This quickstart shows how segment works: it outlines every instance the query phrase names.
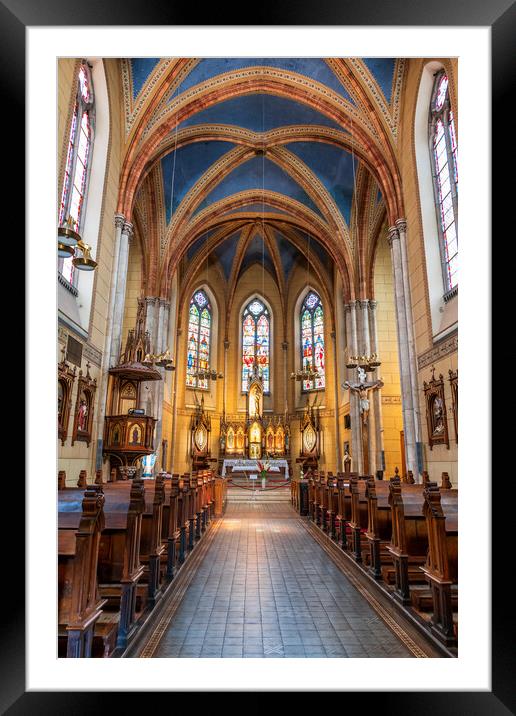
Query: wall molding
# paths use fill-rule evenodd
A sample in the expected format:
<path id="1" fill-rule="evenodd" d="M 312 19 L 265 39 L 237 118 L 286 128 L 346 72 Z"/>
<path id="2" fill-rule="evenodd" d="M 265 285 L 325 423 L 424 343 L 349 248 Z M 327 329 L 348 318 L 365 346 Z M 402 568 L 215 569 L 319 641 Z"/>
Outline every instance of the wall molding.
<path id="1" fill-rule="evenodd" d="M 446 356 L 458 351 L 458 330 L 455 330 L 452 334 L 434 344 L 429 350 L 418 356 L 418 370 L 421 370 L 431 364 L 440 360 Z"/>

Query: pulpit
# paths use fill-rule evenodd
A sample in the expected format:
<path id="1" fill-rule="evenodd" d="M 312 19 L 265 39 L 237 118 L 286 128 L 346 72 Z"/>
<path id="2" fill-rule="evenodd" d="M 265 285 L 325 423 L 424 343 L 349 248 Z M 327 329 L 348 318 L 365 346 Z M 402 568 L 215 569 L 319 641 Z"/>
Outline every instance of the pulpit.
<path id="1" fill-rule="evenodd" d="M 138 407 L 142 401 L 142 383 L 150 381 L 163 380 L 160 372 L 152 365 L 143 362 L 150 352 L 150 339 L 148 331 L 144 331 L 145 319 L 145 302 L 139 298 L 137 316 L 135 328 L 129 330 L 125 348 L 117 365 L 109 370 L 108 400 L 104 428 L 103 453 L 110 462 L 111 469 L 136 465 L 140 458 L 154 452 L 154 430 L 157 419 L 146 414 L 145 409 Z"/>

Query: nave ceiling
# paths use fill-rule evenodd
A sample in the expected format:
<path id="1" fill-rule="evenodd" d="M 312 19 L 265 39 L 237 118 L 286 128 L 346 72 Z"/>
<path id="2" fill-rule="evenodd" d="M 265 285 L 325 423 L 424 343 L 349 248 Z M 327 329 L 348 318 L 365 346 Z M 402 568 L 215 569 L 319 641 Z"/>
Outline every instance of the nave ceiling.
<path id="1" fill-rule="evenodd" d="M 294 266 L 309 266 L 331 299 L 336 267 L 342 279 L 344 300 L 365 297 L 371 293 L 374 252 L 382 225 L 403 216 L 396 148 L 397 127 L 405 61 L 386 58 L 348 59 L 283 58 L 205 59 L 190 58 L 170 59 L 145 58 L 120 61 L 124 94 L 126 145 L 118 209 L 134 225 L 142 250 L 146 293 L 167 297 L 176 268 L 186 286 L 200 266 L 215 265 L 226 283 L 229 306 L 239 277 L 252 263 L 259 263 L 276 281 L 283 301 Z"/>

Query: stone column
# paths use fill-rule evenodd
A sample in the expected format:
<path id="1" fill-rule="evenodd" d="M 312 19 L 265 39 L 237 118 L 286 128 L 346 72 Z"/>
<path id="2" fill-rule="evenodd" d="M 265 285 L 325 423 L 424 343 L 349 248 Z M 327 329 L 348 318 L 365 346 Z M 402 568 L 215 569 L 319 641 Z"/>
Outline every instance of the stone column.
<path id="1" fill-rule="evenodd" d="M 341 470 L 342 466 L 340 429 L 339 412 L 338 374 L 337 358 L 336 331 L 331 331 L 330 335 L 332 339 L 334 359 L 334 392 L 335 414 L 335 421 L 336 461 L 335 474 Z"/>
<path id="2" fill-rule="evenodd" d="M 176 454 L 175 440 L 175 436 L 177 419 L 177 391 L 178 369 L 178 362 L 177 362 L 179 343 L 182 332 L 182 328 L 176 328 L 176 336 L 174 349 L 174 364 L 176 369 L 173 373 L 173 384 L 172 395 L 173 399 L 172 412 L 172 422 L 170 454 L 171 454 L 171 471 L 173 474 Z"/>
<path id="3" fill-rule="evenodd" d="M 283 356 L 283 362 L 284 384 L 284 404 L 283 409 L 284 413 L 288 413 L 288 369 L 287 358 L 288 342 L 284 341 L 283 340 L 282 344 Z"/>
<path id="4" fill-rule="evenodd" d="M 109 367 L 115 366 L 118 362 L 120 355 L 122 340 L 122 327 L 124 314 L 129 250 L 130 242 L 133 235 L 133 225 L 129 222 L 125 221 L 121 230 L 115 296 L 113 310 L 113 324 L 111 344 L 110 348 Z"/>
<path id="5" fill-rule="evenodd" d="M 225 338 L 224 343 L 224 370 L 223 393 L 223 414 L 225 419 L 226 414 L 227 398 L 227 380 L 228 358 L 228 353 L 230 345 L 229 339 Z"/>
<path id="6" fill-rule="evenodd" d="M 413 396 L 411 381 L 410 358 L 403 272 L 403 262 L 398 228 L 394 226 L 389 228 L 388 240 L 390 245 L 394 279 L 395 302 L 398 339 L 402 408 L 404 431 L 406 466 L 407 470 L 412 470 L 414 475 L 419 475 L 417 456 L 416 432 L 414 421 Z"/>
<path id="7" fill-rule="evenodd" d="M 119 259 L 122 230 L 125 223 L 125 217 L 120 214 L 115 214 L 114 220 L 115 228 L 115 237 L 108 310 L 106 325 L 106 330 L 102 360 L 97 417 L 97 444 L 95 466 L 96 471 L 102 469 L 103 462 L 102 458 L 103 444 L 104 422 L 106 411 L 107 390 L 108 390 L 111 348 L 114 320 L 114 310 L 117 287 Z"/>
<path id="8" fill-rule="evenodd" d="M 400 245 L 402 261 L 402 274 L 404 286 L 405 311 L 407 326 L 407 333 L 409 356 L 410 382 L 411 386 L 416 448 L 416 455 L 421 449 L 421 430 L 420 409 L 418 387 L 417 356 L 416 348 L 410 284 L 409 275 L 407 239 L 407 221 L 401 218 L 395 221 L 395 225 L 398 230 L 400 238 Z M 414 475 L 420 474 L 420 470 L 414 471 Z"/>
<path id="9" fill-rule="evenodd" d="M 376 470 L 380 469 L 385 470 L 385 460 L 383 438 L 383 422 L 381 404 L 381 389 L 379 388 L 373 391 L 372 410 L 374 421 L 375 433 L 376 461 Z M 379 354 L 377 324 L 377 302 L 374 300 L 369 300 L 369 315 L 370 341 L 371 353 Z M 372 375 L 372 379 L 376 380 L 380 378 L 379 369 L 376 369 Z"/>
<path id="10" fill-rule="evenodd" d="M 359 399 L 355 391 L 349 391 L 350 410 L 351 432 L 351 448 L 352 465 L 353 471 L 363 473 L 362 439 L 359 404 Z M 352 301 L 344 306 L 345 310 L 346 324 L 347 347 L 348 359 L 350 355 L 358 355 L 357 325 L 356 306 L 356 301 Z M 347 380 L 351 382 L 355 381 L 356 377 L 353 372 L 353 369 L 347 369 Z"/>
<path id="11" fill-rule="evenodd" d="M 165 383 L 166 373 L 164 368 L 157 368 L 162 376 L 162 381 L 155 381 L 156 391 L 156 409 L 155 416 L 158 420 L 155 430 L 155 451 L 159 457 L 159 468 L 164 469 L 162 462 L 161 444 L 163 419 L 163 406 Z M 158 354 L 165 352 L 167 348 L 168 338 L 168 321 L 169 317 L 170 303 L 161 297 L 158 301 L 157 347 L 155 352 Z"/>

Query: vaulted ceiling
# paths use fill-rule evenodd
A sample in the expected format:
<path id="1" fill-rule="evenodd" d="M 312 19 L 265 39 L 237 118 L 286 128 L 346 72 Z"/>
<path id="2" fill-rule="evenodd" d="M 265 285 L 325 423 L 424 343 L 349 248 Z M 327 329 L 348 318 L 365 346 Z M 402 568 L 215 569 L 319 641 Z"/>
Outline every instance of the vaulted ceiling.
<path id="1" fill-rule="evenodd" d="M 120 61 L 124 94 L 126 146 L 118 209 L 135 224 L 143 250 L 149 289 L 166 296 L 173 273 L 183 263 L 188 277 L 203 260 L 216 261 L 229 287 L 254 262 L 262 264 L 284 290 L 296 264 L 309 265 L 329 287 L 333 282 L 335 269 L 340 271 L 348 299 L 367 292 L 377 236 L 386 214 L 390 221 L 402 215 L 396 155 L 397 125 L 405 61 L 391 58 L 339 59 L 293 58 L 191 58 L 173 59 L 143 58 Z"/>

